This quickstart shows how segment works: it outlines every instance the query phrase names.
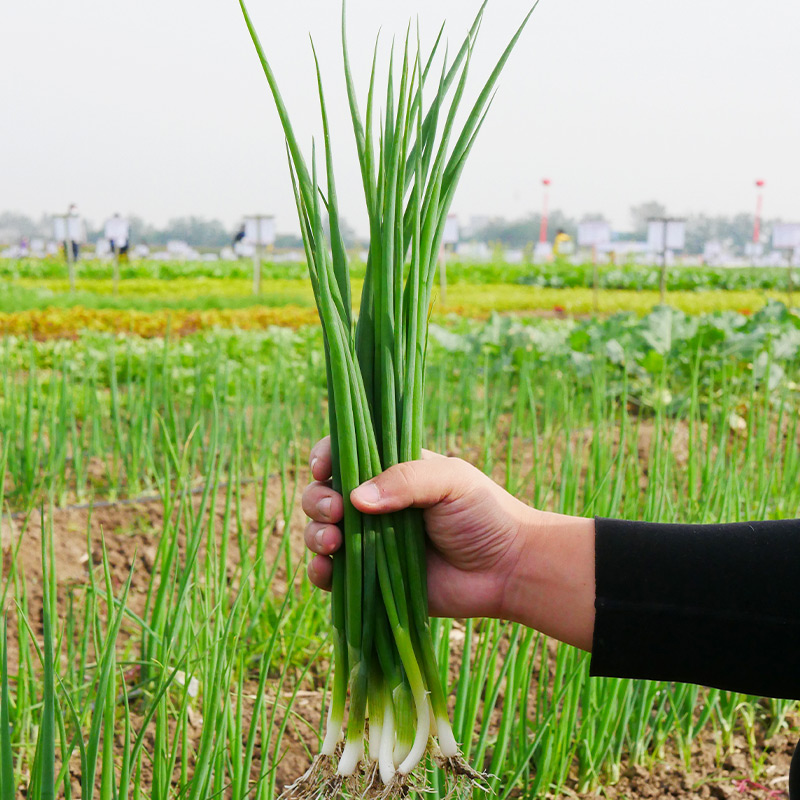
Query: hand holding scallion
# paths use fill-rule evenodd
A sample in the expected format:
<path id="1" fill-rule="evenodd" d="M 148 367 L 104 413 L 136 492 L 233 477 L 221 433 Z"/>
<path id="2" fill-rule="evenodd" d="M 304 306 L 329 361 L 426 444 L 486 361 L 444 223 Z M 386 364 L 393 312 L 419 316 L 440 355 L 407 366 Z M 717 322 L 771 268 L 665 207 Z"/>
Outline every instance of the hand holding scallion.
<path id="1" fill-rule="evenodd" d="M 421 460 L 396 465 L 354 491 L 350 497 L 358 510 L 367 514 L 387 513 L 410 507 L 422 508 L 429 543 L 427 568 L 430 611 L 435 616 L 500 618 L 519 622 L 586 650 L 590 649 L 594 619 L 594 520 L 539 511 L 523 504 L 466 461 L 425 451 Z M 317 443 L 310 453 L 312 481 L 303 493 L 303 509 L 311 519 L 305 530 L 306 545 L 316 555 L 307 568 L 312 582 L 324 590 L 330 587 L 332 569 L 331 556 L 343 543 L 338 525 L 342 515 L 342 497 L 327 485 L 331 470 L 330 442 L 328 436 Z"/>
<path id="2" fill-rule="evenodd" d="M 426 537 L 421 513 L 411 510 L 385 515 L 389 508 L 420 504 L 469 507 L 468 498 L 450 488 L 440 496 L 416 494 L 374 504 L 365 515 L 350 501 L 350 494 L 368 479 L 418 485 L 414 478 L 422 453 L 428 320 L 444 227 L 464 166 L 486 117 L 500 75 L 534 10 L 530 9 L 498 59 L 468 113 L 459 115 L 473 49 L 486 5 L 484 1 L 454 57 L 438 51 L 442 33 L 426 53 L 410 24 L 397 66 L 391 46 L 385 106 L 376 119 L 375 73 L 378 62 L 376 45 L 364 120 L 361 115 L 347 48 L 345 8 L 342 4 L 342 51 L 346 86 L 370 230 L 370 241 L 358 315 L 354 316 L 350 267 L 340 225 L 333 156 L 321 67 L 315 57 L 324 147 L 324 177 L 321 185 L 316 145 L 312 143 L 310 167 L 305 159 L 273 71 L 243 2 L 239 2 L 265 75 L 285 134 L 291 176 L 312 288 L 322 325 L 331 438 L 329 462 L 332 485 L 345 493 L 338 503 L 345 547 L 333 560 L 331 607 L 334 658 L 333 683 L 325 736 L 309 770 L 284 790 L 286 800 L 338 797 L 343 786 L 363 797 L 405 796 L 412 790 L 425 791 L 431 779 L 424 760 L 429 756 L 459 785 L 481 777 L 463 758 L 453 732 L 429 620 L 426 571 Z M 488 552 L 475 527 L 473 555 L 462 549 L 462 563 L 445 560 L 456 588 L 463 573 L 490 581 L 482 590 L 484 600 L 496 596 L 505 567 L 516 559 L 505 547 L 489 548 L 494 557 L 478 559 L 478 569 L 465 569 L 475 555 Z M 381 471 L 406 462 L 386 478 Z M 332 522 L 334 498 L 328 497 Z M 496 497 L 487 488 L 482 497 Z"/>

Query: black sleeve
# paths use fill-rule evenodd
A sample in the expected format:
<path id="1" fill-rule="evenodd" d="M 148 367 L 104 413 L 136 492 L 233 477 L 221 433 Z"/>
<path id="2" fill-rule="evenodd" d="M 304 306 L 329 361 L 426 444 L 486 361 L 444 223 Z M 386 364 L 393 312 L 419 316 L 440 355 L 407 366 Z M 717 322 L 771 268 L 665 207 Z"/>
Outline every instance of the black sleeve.
<path id="1" fill-rule="evenodd" d="M 708 525 L 675 525 L 596 519 L 596 613 L 591 664 L 591 675 L 654 679 L 694 683 L 761 696 L 800 699 L 800 520 Z"/>

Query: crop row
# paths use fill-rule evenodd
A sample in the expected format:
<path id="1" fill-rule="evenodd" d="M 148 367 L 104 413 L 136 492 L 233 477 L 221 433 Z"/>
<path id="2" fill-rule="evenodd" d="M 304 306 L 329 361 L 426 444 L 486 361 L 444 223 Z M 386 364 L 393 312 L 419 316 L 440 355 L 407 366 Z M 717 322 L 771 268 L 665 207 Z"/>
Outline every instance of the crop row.
<path id="1" fill-rule="evenodd" d="M 292 432 L 305 443 L 323 431 L 324 375 L 319 354 L 321 331 L 314 326 L 293 330 L 276 327 L 253 331 L 203 331 L 169 339 L 89 332 L 74 339 L 31 340 L 26 337 L 4 337 L 0 354 L 3 393 L 0 397 L 0 433 L 7 448 L 6 475 L 10 496 L 18 507 L 54 493 L 59 503 L 84 499 L 104 486 L 113 496 L 130 495 L 157 485 L 156 474 L 164 454 L 158 444 L 159 418 L 170 421 L 177 439 L 188 436 L 199 410 L 219 403 L 242 418 L 243 449 L 250 463 L 257 463 L 264 435 L 278 442 Z M 607 378 L 606 394 L 617 403 L 624 392 L 628 404 L 647 414 L 660 407 L 671 416 L 683 413 L 694 385 L 706 407 L 720 402 L 720 390 L 709 376 L 722 369 L 730 373 L 729 404 L 748 403 L 748 394 L 762 384 L 796 404 L 800 355 L 800 319 L 776 303 L 749 317 L 729 312 L 695 317 L 662 307 L 643 318 L 624 313 L 601 320 L 521 320 L 495 315 L 485 323 L 463 321 L 431 325 L 428 435 L 446 448 L 450 446 L 435 430 L 440 415 L 453 416 L 442 403 L 463 391 L 465 420 L 472 420 L 467 397 L 484 382 L 500 381 L 506 374 L 518 381 L 521 370 L 537 374 L 537 393 L 543 392 L 544 379 L 567 380 L 586 393 L 600 370 Z M 272 419 L 293 420 L 294 428 L 270 429 Z M 508 414 L 508 400 L 493 399 Z M 479 382 L 465 388 L 460 379 Z"/>
<path id="2" fill-rule="evenodd" d="M 277 307 L 251 306 L 246 308 L 195 310 L 169 309 L 146 311 L 126 309 L 90 309 L 78 306 L 66 308 L 50 307 L 25 311 L 0 314 L 0 334 L 15 336 L 32 336 L 38 339 L 71 337 L 87 331 L 127 334 L 150 338 L 171 335 L 179 336 L 220 328 L 248 330 L 265 329 L 275 325 L 293 328 L 316 324 L 317 316 L 315 309 L 292 306 Z"/>
<path id="3" fill-rule="evenodd" d="M 593 266 L 587 263 L 575 265 L 563 262 L 543 264 L 523 263 L 507 263 L 500 260 L 489 262 L 452 261 L 447 264 L 448 280 L 454 283 L 468 282 L 478 284 L 503 283 L 520 283 L 555 288 L 588 288 L 593 286 Z M 708 290 L 784 290 L 787 285 L 787 270 L 783 268 L 744 267 L 730 268 L 694 266 L 670 268 L 667 287 L 672 291 Z M 252 263 L 248 260 L 233 261 L 177 262 L 137 261 L 121 265 L 120 274 L 123 281 L 134 279 L 166 281 L 183 278 L 203 278 L 250 281 L 252 277 Z M 600 265 L 598 270 L 600 288 L 633 290 L 658 289 L 661 270 L 654 265 L 625 264 Z M 22 278 L 68 280 L 67 264 L 61 259 L 46 259 L 0 260 L 0 279 L 16 280 Z M 304 262 L 266 262 L 262 263 L 262 279 L 307 280 L 307 269 Z M 78 263 L 77 277 L 88 280 L 112 280 L 112 266 L 110 262 L 88 260 Z M 364 277 L 365 265 L 354 259 L 352 270 L 353 277 Z"/>
<path id="4" fill-rule="evenodd" d="M 133 334 L 144 337 L 159 337 L 168 334 L 185 335 L 195 331 L 228 328 L 255 330 L 277 325 L 294 328 L 317 323 L 317 313 L 313 306 L 310 287 L 304 292 L 293 287 L 290 292 L 272 286 L 268 295 L 255 298 L 244 295 L 193 295 L 196 289 L 160 283 L 157 295 L 133 295 L 115 298 L 105 294 L 54 295 L 49 291 L 11 291 L 0 302 L 0 334 L 44 338 L 72 337 L 86 331 Z M 584 315 L 595 313 L 595 297 L 590 289 L 555 289 L 499 285 L 483 286 L 463 284 L 448 290 L 446 306 L 435 298 L 431 314 L 438 319 L 486 319 L 496 312 L 521 314 Z M 748 314 L 762 308 L 769 300 L 769 295 L 755 292 L 686 292 L 669 295 L 670 305 L 693 315 L 717 310 L 737 311 Z M 643 316 L 659 305 L 658 292 L 603 291 L 599 296 L 596 310 L 602 314 L 630 311 Z"/>

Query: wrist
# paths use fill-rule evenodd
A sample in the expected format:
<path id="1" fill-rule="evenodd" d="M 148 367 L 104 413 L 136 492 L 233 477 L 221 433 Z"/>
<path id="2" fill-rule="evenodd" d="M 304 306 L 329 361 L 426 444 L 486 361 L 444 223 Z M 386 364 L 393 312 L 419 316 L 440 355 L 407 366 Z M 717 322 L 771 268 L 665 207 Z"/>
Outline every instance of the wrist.
<path id="1" fill-rule="evenodd" d="M 518 554 L 506 584 L 503 599 L 503 617 L 536 629 L 549 636 L 587 650 L 591 649 L 594 620 L 595 578 L 595 560 L 594 556 L 595 524 L 593 519 L 537 511 L 526 506 L 520 520 L 517 540 Z"/>

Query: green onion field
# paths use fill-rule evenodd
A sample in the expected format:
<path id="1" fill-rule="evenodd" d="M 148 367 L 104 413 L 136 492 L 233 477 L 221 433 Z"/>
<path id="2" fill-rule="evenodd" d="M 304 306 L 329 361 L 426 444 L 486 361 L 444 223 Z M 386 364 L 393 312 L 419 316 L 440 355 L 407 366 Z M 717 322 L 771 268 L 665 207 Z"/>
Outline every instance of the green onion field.
<path id="1" fill-rule="evenodd" d="M 322 331 L 317 324 L 213 325 L 159 335 L 93 330 L 89 321 L 105 296 L 86 285 L 83 317 L 50 336 L 24 330 L 0 335 L 0 598 L 4 615 L 0 637 L 0 798 L 131 800 L 275 799 L 318 753 L 333 685 L 329 599 L 308 583 L 299 496 L 308 480 L 307 453 L 329 427 Z M 432 316 L 426 369 L 424 439 L 425 447 L 469 460 L 531 506 L 573 514 L 669 521 L 711 522 L 800 516 L 800 317 L 779 300 L 784 276 L 696 270 L 670 287 L 701 298 L 704 292 L 752 292 L 758 303 L 693 314 L 666 305 L 599 314 L 516 307 L 499 313 L 465 304 Z M 489 776 L 473 797 L 653 797 L 654 774 L 679 797 L 784 797 L 791 735 L 800 721 L 796 704 L 677 684 L 588 678 L 589 656 L 519 626 L 484 620 L 434 620 L 432 633 L 454 733 L 468 762 Z M 169 314 L 182 307 L 171 281 L 206 281 L 202 296 L 219 296 L 212 283 L 249 277 L 243 264 L 171 266 L 172 274 L 134 263 L 112 308 Z M 488 293 L 529 285 L 580 293 L 590 287 L 591 270 L 496 265 L 449 270 L 454 287 Z M 1 264 L 2 280 L 26 302 L 2 314 L 71 307 L 61 286 L 60 265 Z M 306 273 L 295 267 L 265 266 L 264 291 L 288 292 L 314 309 Z M 652 269 L 618 267 L 604 272 L 601 293 L 650 287 Z M 431 765 L 432 799 L 448 797 L 447 779 Z M 126 294 L 126 283 L 146 280 L 153 291 Z M 98 264 L 85 280 L 108 280 Z M 259 298 L 240 302 L 241 309 L 262 307 Z"/>

